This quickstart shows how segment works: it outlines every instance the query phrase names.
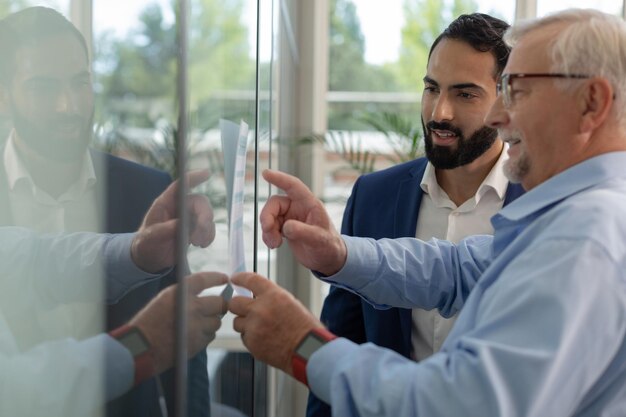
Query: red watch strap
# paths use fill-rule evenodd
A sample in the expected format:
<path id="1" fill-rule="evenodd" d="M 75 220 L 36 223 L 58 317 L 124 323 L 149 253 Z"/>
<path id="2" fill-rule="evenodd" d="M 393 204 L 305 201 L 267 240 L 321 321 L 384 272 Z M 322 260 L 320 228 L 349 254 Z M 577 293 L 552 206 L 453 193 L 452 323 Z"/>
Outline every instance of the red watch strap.
<path id="1" fill-rule="evenodd" d="M 303 358 L 297 355 L 293 355 L 292 362 L 292 369 L 294 378 L 302 383 L 308 387 L 308 382 L 306 373 L 306 369 L 307 361 Z"/>
<path id="2" fill-rule="evenodd" d="M 134 357 L 134 386 L 150 378 L 154 375 L 154 360 L 151 348 L 149 350 L 139 355 Z M 109 332 L 110 336 L 116 339 L 120 338 L 131 330 L 136 329 L 141 333 L 141 331 L 137 328 L 128 324 L 125 324 Z"/>
<path id="3" fill-rule="evenodd" d="M 299 381 L 308 387 L 308 381 L 306 373 L 307 360 L 294 352 L 292 359 L 292 371 L 295 379 Z M 327 342 L 328 342 L 337 338 L 337 336 L 332 333 L 325 328 L 315 328 L 305 335 L 305 337 L 297 344 L 299 345 L 310 333 L 314 333 Z"/>

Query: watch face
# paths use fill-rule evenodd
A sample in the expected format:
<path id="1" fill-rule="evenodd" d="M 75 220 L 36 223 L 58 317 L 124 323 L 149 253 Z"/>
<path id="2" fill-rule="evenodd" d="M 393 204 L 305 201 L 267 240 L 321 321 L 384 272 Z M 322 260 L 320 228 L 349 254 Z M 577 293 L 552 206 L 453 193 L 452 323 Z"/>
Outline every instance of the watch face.
<path id="1" fill-rule="evenodd" d="M 147 342 L 141 333 L 137 329 L 133 329 L 117 339 L 121 343 L 130 351 L 133 357 L 136 357 L 140 355 L 149 350 L 149 346 Z"/>
<path id="2" fill-rule="evenodd" d="M 309 333 L 297 348 L 296 351 L 297 354 L 308 361 L 314 352 L 323 346 L 327 341 L 322 338 L 314 333 Z"/>

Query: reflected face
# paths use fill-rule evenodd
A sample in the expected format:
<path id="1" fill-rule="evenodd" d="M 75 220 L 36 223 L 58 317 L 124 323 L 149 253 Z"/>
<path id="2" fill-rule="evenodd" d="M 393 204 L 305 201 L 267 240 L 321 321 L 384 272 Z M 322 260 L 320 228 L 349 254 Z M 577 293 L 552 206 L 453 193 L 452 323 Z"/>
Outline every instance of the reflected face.
<path id="1" fill-rule="evenodd" d="M 11 82 L 7 89 L 7 100 L 19 141 L 40 155 L 49 158 L 60 161 L 74 161 L 84 153 L 91 139 L 94 101 L 88 59 L 80 42 L 70 34 L 64 34 L 41 40 L 35 45 L 29 45 L 19 49 L 16 56 L 15 71 Z"/>
<path id="2" fill-rule="evenodd" d="M 487 118 L 487 122 L 490 126 L 499 130 L 500 137 L 509 144 L 508 153 L 510 158 L 505 162 L 504 171 L 510 181 L 522 184 L 526 190 L 530 190 L 544 181 L 576 163 L 578 157 L 574 142 L 580 114 L 572 94 L 557 88 L 554 79 L 548 78 L 514 79 L 511 85 L 511 94 L 512 104 L 506 109 L 501 98 L 496 101 Z M 536 30 L 524 36 L 513 49 L 504 73 L 550 73 L 552 65 L 547 53 L 547 46 L 562 27 L 554 25 Z"/>
<path id="3" fill-rule="evenodd" d="M 479 52 L 470 45 L 462 41 L 444 38 L 434 49 L 428 63 L 427 74 L 424 78 L 424 89 L 422 99 L 422 123 L 424 130 L 426 156 L 437 169 L 451 169 L 471 163 L 493 147 L 497 139 L 497 131 L 484 125 L 485 117 L 496 98 L 496 81 L 494 77 L 496 65 L 495 59 L 490 52 Z"/>

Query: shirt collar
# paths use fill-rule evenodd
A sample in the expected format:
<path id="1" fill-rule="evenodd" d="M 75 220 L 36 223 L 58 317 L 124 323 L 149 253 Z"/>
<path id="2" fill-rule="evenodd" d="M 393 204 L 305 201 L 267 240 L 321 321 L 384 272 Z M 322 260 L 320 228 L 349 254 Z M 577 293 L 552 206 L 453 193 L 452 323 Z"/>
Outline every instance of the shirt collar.
<path id="1" fill-rule="evenodd" d="M 507 154 L 508 145 L 504 144 L 500 155 L 498 159 L 487 176 L 481 184 L 477 192 L 478 199 L 486 193 L 488 189 L 494 190 L 497 194 L 500 200 L 504 200 L 509 182 L 504 173 L 503 165 L 508 158 L 508 152 Z"/>
<path id="2" fill-rule="evenodd" d="M 512 221 L 518 221 L 543 210 L 577 193 L 606 181 L 621 177 L 626 177 L 626 173 L 623 168 L 626 164 L 626 152 L 611 152 L 591 158 L 573 166 L 540 184 L 505 207 L 493 217 L 494 226 L 501 219 Z"/>
<path id="3" fill-rule="evenodd" d="M 37 188 L 28 170 L 17 152 L 15 141 L 16 131 L 13 129 L 10 134 L 5 147 L 3 156 L 9 189 L 14 190 L 18 183 L 22 183 L 27 184 L 30 189 L 35 193 Z M 76 182 L 70 186 L 68 190 L 74 190 L 77 192 L 84 192 L 92 187 L 96 182 L 95 168 L 89 151 L 85 151 L 82 167 Z"/>
<path id="4" fill-rule="evenodd" d="M 503 166 L 508 157 L 506 150 L 508 145 L 505 144 L 499 157 L 489 173 L 485 178 L 479 187 L 476 193 L 476 198 L 477 202 L 490 189 L 494 190 L 498 196 L 500 200 L 504 200 L 509 182 L 504 173 Z M 436 178 L 435 167 L 428 161 L 420 186 L 425 193 L 430 195 L 433 200 L 439 198 L 444 192 L 440 187 Z"/>
<path id="5" fill-rule="evenodd" d="M 430 196 L 434 201 L 441 197 L 443 191 L 440 187 L 437 181 L 436 176 L 435 169 L 430 161 L 428 161 L 421 181 L 420 186 L 424 192 Z"/>

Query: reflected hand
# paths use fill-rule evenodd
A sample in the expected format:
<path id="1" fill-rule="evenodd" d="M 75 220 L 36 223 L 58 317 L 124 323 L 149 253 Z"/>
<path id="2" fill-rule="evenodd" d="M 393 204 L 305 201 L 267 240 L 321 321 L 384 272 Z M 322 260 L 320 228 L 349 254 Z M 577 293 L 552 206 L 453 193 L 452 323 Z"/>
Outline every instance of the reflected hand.
<path id="1" fill-rule="evenodd" d="M 237 316 L 234 320 L 233 325 L 234 330 L 240 333 L 243 343 L 254 357 L 291 375 L 292 375 L 292 356 L 298 344 L 312 328 L 323 327 L 320 321 L 316 318 L 297 300 L 287 291 L 266 278 L 253 273 L 241 273 L 234 276 L 231 281 L 235 284 L 248 289 L 253 292 L 255 298 L 239 297 L 234 297 L 229 303 L 228 309 Z"/>
<path id="2" fill-rule="evenodd" d="M 146 215 L 133 241 L 131 248 L 132 259 L 138 267 L 147 272 L 156 273 L 175 264 L 177 229 L 179 222 L 176 200 L 178 189 L 179 181 L 175 181 L 155 200 Z M 215 225 L 213 221 L 213 211 L 209 201 L 205 196 L 197 194 L 189 194 L 186 206 L 189 212 L 190 231 L 189 235 L 191 244 L 202 247 L 207 247 L 213 240 L 215 236 Z M 187 173 L 185 177 L 190 189 L 207 180 L 209 171 L 201 170 Z"/>
<path id="3" fill-rule="evenodd" d="M 207 288 L 225 284 L 228 280 L 226 275 L 215 272 L 203 272 L 190 275 L 187 279 L 188 301 L 187 307 L 188 343 L 188 356 L 192 357 L 207 346 L 215 338 L 215 334 L 221 325 L 221 318 L 227 311 L 226 301 L 220 296 L 197 297 L 198 294 Z M 155 369 L 157 374 L 171 367 L 174 363 L 176 284 L 160 292 L 157 296 L 132 319 L 129 324 L 138 327 L 145 336 L 152 348 L 155 362 Z"/>
<path id="4" fill-rule="evenodd" d="M 279 247 L 282 243 L 283 237 L 286 238 L 294 255 L 298 261 L 306 267 L 326 275 L 332 275 L 340 270 L 346 262 L 347 250 L 341 236 L 335 229 L 321 201 L 315 197 L 309 189 L 296 177 L 277 171 L 265 170 L 262 175 L 269 183 L 285 191 L 285 196 L 274 195 L 269 198 L 260 215 L 263 240 L 269 248 Z"/>

